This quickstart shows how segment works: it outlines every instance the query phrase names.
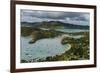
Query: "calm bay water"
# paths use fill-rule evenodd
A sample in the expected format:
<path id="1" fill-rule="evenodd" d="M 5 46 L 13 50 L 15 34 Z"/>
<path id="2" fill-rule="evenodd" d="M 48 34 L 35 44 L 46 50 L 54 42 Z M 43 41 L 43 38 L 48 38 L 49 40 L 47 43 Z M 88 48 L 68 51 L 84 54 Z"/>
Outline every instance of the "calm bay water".
<path id="1" fill-rule="evenodd" d="M 28 37 L 24 38 L 26 37 L 21 37 L 21 59 L 26 59 L 24 60 L 39 58 L 37 59 L 41 58 L 45 58 L 45 57 L 58 55 L 63 53 L 69 49 L 70 49 L 71 46 L 69 44 L 65 45 L 62 45 L 61 42 L 61 38 L 60 37 L 54 38 L 49 39 L 51 38 L 48 39 L 42 39 L 37 41 L 33 44 L 29 44 L 29 41 L 32 39 Z"/>

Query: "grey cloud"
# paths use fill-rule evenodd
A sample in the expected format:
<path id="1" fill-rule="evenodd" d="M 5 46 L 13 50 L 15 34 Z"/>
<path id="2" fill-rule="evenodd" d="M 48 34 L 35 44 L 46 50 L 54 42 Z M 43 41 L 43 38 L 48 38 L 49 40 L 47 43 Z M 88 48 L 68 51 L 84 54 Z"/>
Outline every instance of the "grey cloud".
<path id="1" fill-rule="evenodd" d="M 80 12 L 82 13 L 78 12 L 62 12 L 58 11 L 60 12 L 56 11 L 39 11 L 33 10 L 35 11 L 29 10 L 21 10 L 21 15 L 23 16 L 27 16 L 41 18 L 54 19 L 62 19 L 69 18 L 73 20 L 80 20 L 85 21 L 90 19 L 86 18 L 87 17 L 89 16 L 89 13 L 84 13 Z"/>

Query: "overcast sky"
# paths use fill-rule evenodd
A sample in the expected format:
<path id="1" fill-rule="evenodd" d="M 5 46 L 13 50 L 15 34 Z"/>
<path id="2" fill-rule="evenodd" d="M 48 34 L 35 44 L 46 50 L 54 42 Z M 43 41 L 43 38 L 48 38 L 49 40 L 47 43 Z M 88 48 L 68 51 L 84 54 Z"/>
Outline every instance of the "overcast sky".
<path id="1" fill-rule="evenodd" d="M 54 11 L 43 11 L 29 10 L 21 10 L 21 22 L 35 22 L 50 21 L 61 21 L 65 23 L 71 23 L 79 25 L 89 25 L 89 18 L 90 20 L 89 16 L 90 17 L 89 13 L 83 12 L 68 12 Z"/>

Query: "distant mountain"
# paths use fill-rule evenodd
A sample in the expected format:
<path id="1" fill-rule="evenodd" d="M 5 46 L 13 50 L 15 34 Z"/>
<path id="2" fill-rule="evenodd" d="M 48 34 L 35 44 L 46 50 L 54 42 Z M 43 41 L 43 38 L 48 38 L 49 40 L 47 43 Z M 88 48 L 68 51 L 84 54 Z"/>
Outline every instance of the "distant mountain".
<path id="1" fill-rule="evenodd" d="M 33 22 L 35 23 L 31 22 L 21 22 L 21 26 L 32 27 L 39 25 L 40 25 L 40 22 Z"/>
<path id="2" fill-rule="evenodd" d="M 59 21 L 45 21 L 41 22 L 36 22 L 32 23 L 28 22 L 21 22 L 21 26 L 32 27 L 46 28 L 61 28 L 74 29 L 89 29 L 89 26 L 77 25 L 68 23 L 64 23 Z"/>

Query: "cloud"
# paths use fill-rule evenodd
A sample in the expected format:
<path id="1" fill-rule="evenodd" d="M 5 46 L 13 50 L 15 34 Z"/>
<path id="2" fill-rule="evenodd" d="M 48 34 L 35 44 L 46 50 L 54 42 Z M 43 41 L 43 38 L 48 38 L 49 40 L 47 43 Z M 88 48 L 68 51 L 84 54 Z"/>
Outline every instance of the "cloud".
<path id="1" fill-rule="evenodd" d="M 27 16 L 34 17 L 43 18 L 56 19 L 64 19 L 65 17 L 65 13 L 63 12 L 58 12 L 46 11 L 33 11 L 27 10 L 29 11 L 25 10 L 22 10 L 21 13 L 22 16 Z"/>
<path id="2" fill-rule="evenodd" d="M 48 21 L 53 20 L 57 21 L 55 20 L 62 20 L 67 22 L 68 21 L 78 21 L 89 22 L 89 13 L 83 12 L 68 12 L 54 11 L 41 11 L 37 10 L 39 11 L 35 10 L 21 10 L 21 21 L 30 21 L 28 22 L 32 21 L 30 22 L 44 21 L 48 20 Z"/>

